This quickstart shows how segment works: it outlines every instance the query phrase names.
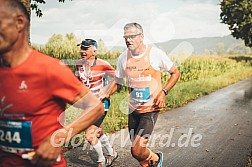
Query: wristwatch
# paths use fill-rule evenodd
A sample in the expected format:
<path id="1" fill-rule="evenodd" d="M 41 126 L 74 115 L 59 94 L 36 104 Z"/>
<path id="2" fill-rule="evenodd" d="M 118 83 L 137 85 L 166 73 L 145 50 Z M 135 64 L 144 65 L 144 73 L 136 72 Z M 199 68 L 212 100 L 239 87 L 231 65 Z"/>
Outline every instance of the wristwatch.
<path id="1" fill-rule="evenodd" d="M 165 95 L 169 95 L 168 94 L 169 91 L 167 89 L 163 89 L 163 93 L 164 91 Z"/>

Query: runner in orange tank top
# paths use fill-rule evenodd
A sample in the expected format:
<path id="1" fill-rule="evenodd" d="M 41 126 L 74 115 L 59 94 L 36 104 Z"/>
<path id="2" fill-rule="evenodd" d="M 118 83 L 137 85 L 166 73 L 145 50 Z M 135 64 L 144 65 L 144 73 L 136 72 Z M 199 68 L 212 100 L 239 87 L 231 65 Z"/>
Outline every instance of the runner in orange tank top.
<path id="1" fill-rule="evenodd" d="M 157 48 L 143 43 L 144 36 L 143 34 L 143 30 L 140 24 L 136 23 L 127 23 L 124 28 L 124 37 L 127 48 L 127 50 L 121 54 L 117 62 L 116 75 L 118 87 L 123 83 L 123 78 L 126 78 L 129 95 L 129 106 L 128 127 L 131 139 L 133 144 L 131 148 L 132 156 L 137 159 L 142 167 L 162 167 L 163 153 L 161 152 L 154 153 L 147 147 L 148 139 L 152 132 L 158 116 L 159 111 L 165 106 L 165 97 L 175 84 L 179 78 L 180 74 L 177 68 L 164 52 Z M 161 70 L 168 72 L 172 75 L 163 88 L 161 82 Z"/>

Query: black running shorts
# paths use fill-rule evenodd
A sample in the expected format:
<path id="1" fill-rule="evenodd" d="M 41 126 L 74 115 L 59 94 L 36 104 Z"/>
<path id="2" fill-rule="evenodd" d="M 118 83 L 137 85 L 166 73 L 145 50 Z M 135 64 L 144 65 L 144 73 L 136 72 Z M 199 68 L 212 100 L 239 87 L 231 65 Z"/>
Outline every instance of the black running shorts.
<path id="1" fill-rule="evenodd" d="M 157 120 L 159 111 L 154 111 L 152 112 L 142 113 L 132 112 L 128 117 L 128 129 L 130 134 L 130 138 L 132 142 L 133 140 L 135 135 L 137 135 L 148 139 L 150 136 L 154 128 L 155 124 Z"/>
<path id="2" fill-rule="evenodd" d="M 102 102 L 104 106 L 105 111 L 103 115 L 92 125 L 94 125 L 98 127 L 100 127 L 100 125 L 101 125 L 103 121 L 106 116 L 108 109 L 109 111 L 110 103 L 110 99 L 108 98 L 104 99 L 103 98 Z"/>

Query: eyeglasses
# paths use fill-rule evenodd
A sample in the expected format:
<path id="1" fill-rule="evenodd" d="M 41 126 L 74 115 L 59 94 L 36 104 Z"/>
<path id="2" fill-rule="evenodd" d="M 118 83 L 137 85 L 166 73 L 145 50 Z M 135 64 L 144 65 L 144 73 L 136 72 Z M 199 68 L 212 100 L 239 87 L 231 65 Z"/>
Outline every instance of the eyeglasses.
<path id="1" fill-rule="evenodd" d="M 135 38 L 137 36 L 143 34 L 141 33 L 133 35 L 128 35 L 126 37 L 126 35 L 122 37 L 126 40 L 129 39 L 131 40 Z"/>

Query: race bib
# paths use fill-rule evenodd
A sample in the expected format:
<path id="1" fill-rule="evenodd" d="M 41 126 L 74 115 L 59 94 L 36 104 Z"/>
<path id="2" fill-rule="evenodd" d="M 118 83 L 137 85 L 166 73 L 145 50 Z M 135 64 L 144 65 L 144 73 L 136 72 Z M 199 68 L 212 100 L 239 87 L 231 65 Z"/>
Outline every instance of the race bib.
<path id="1" fill-rule="evenodd" d="M 18 121 L 10 121 L 0 120 L 0 149 L 4 151 L 15 153 L 20 152 L 33 150 L 32 145 L 32 140 L 31 129 L 32 123 L 27 121 L 22 121 L 24 122 Z"/>
<path id="2" fill-rule="evenodd" d="M 144 87 L 140 88 L 132 88 L 131 94 L 131 98 L 136 101 L 139 102 L 147 102 L 150 98 L 150 88 L 148 87 Z"/>

